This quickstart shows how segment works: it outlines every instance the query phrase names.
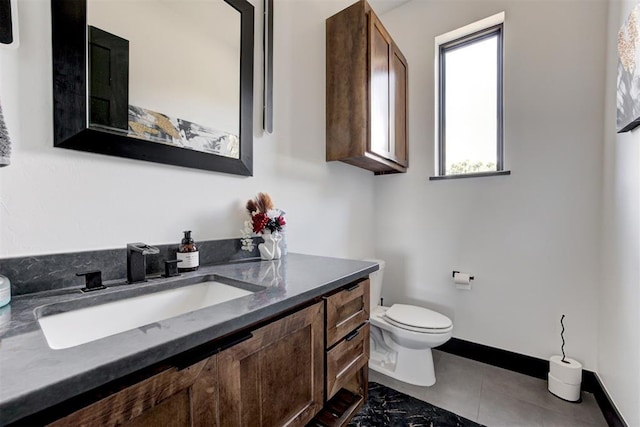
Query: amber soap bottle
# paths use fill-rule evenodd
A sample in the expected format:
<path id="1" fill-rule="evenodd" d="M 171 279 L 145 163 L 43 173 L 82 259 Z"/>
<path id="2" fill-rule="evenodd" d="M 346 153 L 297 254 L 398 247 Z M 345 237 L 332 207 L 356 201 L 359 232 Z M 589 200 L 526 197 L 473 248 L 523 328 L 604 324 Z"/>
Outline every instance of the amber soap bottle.
<path id="1" fill-rule="evenodd" d="M 178 252 L 176 256 L 179 261 L 178 266 L 178 272 L 185 272 L 196 271 L 199 266 L 199 252 L 194 241 L 191 236 L 191 231 L 184 231 L 184 236 L 179 247 Z"/>

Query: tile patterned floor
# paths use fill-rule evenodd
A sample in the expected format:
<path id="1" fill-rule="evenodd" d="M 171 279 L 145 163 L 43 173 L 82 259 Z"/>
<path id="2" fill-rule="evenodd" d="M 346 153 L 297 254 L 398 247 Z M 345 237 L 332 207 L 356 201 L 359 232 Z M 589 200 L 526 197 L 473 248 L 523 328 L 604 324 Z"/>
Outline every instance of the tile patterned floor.
<path id="1" fill-rule="evenodd" d="M 427 427 L 484 427 L 479 424 L 458 415 L 375 382 L 369 382 L 369 394 L 367 402 L 349 423 L 348 427 L 380 427 L 384 426 L 403 427 L 416 427 L 420 426 Z"/>
<path id="2" fill-rule="evenodd" d="M 606 427 L 607 424 L 592 394 L 583 392 L 582 402 L 578 404 L 562 401 L 548 392 L 546 381 L 524 375 L 439 351 L 434 350 L 434 360 L 437 382 L 433 387 L 417 387 L 400 382 L 370 370 L 370 380 L 430 403 L 487 426 L 494 427 Z"/>

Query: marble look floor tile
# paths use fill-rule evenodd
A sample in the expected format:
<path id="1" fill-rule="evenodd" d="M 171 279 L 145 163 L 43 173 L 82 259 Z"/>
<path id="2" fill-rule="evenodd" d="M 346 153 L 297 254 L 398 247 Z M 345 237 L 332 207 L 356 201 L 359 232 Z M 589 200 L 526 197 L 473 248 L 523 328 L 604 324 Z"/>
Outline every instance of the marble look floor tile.
<path id="1" fill-rule="evenodd" d="M 535 405 L 501 393 L 497 393 L 491 389 L 487 390 L 483 389 L 481 393 L 478 418 L 478 422 L 485 425 L 493 427 L 543 427 L 543 415 L 544 409 Z"/>
<path id="2" fill-rule="evenodd" d="M 449 411 L 443 409 L 378 383 L 370 382 L 368 400 L 364 406 L 348 425 L 352 427 L 391 426 L 420 426 L 479 427 L 483 426 Z"/>

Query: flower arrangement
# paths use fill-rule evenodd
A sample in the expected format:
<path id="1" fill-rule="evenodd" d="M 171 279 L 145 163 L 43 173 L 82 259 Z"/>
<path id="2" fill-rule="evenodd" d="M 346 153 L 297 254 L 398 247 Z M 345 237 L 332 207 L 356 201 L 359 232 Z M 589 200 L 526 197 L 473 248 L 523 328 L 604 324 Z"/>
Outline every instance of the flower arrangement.
<path id="1" fill-rule="evenodd" d="M 247 201 L 246 208 L 251 218 L 245 221 L 241 239 L 242 245 L 242 250 L 251 251 L 254 249 L 252 234 L 256 234 L 261 235 L 267 232 L 273 233 L 282 231 L 286 223 L 283 211 L 275 208 L 271 199 L 267 193 L 258 193 L 255 199 L 251 199 Z"/>

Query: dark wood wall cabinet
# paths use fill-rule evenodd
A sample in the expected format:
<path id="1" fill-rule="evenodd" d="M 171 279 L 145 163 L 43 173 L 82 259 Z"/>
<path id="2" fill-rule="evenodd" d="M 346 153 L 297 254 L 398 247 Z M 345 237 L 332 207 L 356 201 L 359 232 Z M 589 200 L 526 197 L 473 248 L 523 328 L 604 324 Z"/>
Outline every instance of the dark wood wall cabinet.
<path id="1" fill-rule="evenodd" d="M 86 398 L 90 403 L 63 409 L 65 416 L 56 415 L 51 426 L 59 427 L 72 426 L 206 426 L 210 427 L 261 426 L 266 427 L 293 426 L 342 426 L 347 424 L 366 399 L 368 388 L 369 328 L 369 279 L 361 279 L 287 312 L 223 339 L 215 341 L 171 359 L 164 367 L 120 387 L 109 385 Z"/>
<path id="2" fill-rule="evenodd" d="M 381 174 L 406 172 L 408 165 L 408 67 L 406 59 L 368 3 L 362 0 L 327 19 L 326 26 L 326 161 L 337 160 Z"/>

